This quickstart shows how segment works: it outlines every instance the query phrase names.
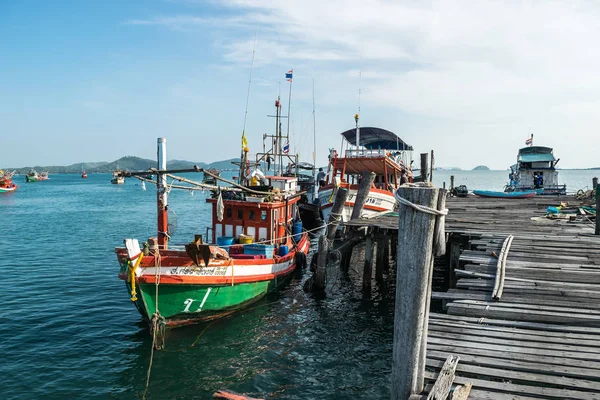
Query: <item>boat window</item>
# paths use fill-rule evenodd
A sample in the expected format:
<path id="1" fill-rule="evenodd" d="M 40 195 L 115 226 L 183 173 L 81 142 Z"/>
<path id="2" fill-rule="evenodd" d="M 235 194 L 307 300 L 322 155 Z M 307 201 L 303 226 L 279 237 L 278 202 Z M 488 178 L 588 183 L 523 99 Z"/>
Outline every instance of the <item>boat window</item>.
<path id="1" fill-rule="evenodd" d="M 266 221 L 267 217 L 267 211 L 265 210 L 261 210 L 261 220 Z"/>
<path id="2" fill-rule="evenodd" d="M 237 210 L 237 219 L 243 219 L 243 209 L 241 208 Z"/>
<path id="3" fill-rule="evenodd" d="M 249 210 L 249 218 L 250 220 L 254 220 L 255 218 L 255 210 Z"/>
<path id="4" fill-rule="evenodd" d="M 230 207 L 229 206 L 226 210 L 226 217 L 228 218 L 232 218 L 232 208 Z"/>

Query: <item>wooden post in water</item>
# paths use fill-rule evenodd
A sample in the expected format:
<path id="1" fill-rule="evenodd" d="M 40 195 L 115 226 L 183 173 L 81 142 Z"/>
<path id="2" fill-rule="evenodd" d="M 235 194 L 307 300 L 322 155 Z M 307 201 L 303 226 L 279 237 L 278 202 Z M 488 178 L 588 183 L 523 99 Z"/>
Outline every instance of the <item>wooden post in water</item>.
<path id="1" fill-rule="evenodd" d="M 376 174 L 373 172 L 368 171 L 364 171 L 361 176 L 361 180 L 359 184 L 355 201 L 351 216 L 351 220 L 359 219 L 365 204 L 372 184 L 373 184 Z"/>
<path id="2" fill-rule="evenodd" d="M 454 188 L 454 175 L 451 175 L 450 178 L 450 190 L 452 191 Z"/>
<path id="3" fill-rule="evenodd" d="M 348 189 L 340 187 L 337 192 L 328 220 L 327 235 L 327 239 L 332 240 L 334 239 L 339 224 L 341 220 L 341 213 L 348 196 Z"/>
<path id="4" fill-rule="evenodd" d="M 365 244 L 365 257 L 363 273 L 363 291 L 367 293 L 371 291 L 372 268 L 373 264 L 373 258 L 374 248 L 375 242 L 373 232 L 367 234 Z"/>
<path id="5" fill-rule="evenodd" d="M 390 260 L 390 237 L 386 234 L 383 238 L 383 258 L 384 262 L 383 269 L 385 273 L 389 272 Z"/>
<path id="6" fill-rule="evenodd" d="M 443 185 L 443 189 L 446 189 L 446 183 L 444 180 Z"/>
<path id="7" fill-rule="evenodd" d="M 420 156 L 421 163 L 420 167 L 421 179 L 422 182 L 427 182 L 428 180 L 427 176 L 428 168 L 428 153 L 421 153 Z"/>
<path id="8" fill-rule="evenodd" d="M 314 274 L 314 283 L 316 287 L 320 290 L 324 290 L 326 286 L 327 274 L 327 260 L 329 248 L 329 242 L 326 237 L 322 236 L 319 238 L 318 257 L 317 266 L 316 270 Z"/>
<path id="9" fill-rule="evenodd" d="M 384 247 L 385 237 L 379 233 L 376 238 L 376 251 L 375 270 L 376 268 L 375 275 L 376 281 L 379 282 L 383 281 L 384 257 Z"/>
<path id="10" fill-rule="evenodd" d="M 592 188 L 596 188 L 598 184 L 598 178 L 596 177 L 594 177 L 592 183 Z"/>
<path id="11" fill-rule="evenodd" d="M 397 251 L 398 239 L 398 235 L 396 234 L 392 234 L 390 241 L 391 249 L 391 254 L 394 260 L 397 260 Z"/>
<path id="12" fill-rule="evenodd" d="M 415 209 L 401 203 L 399 209 L 397 261 L 396 288 L 392 376 L 392 400 L 406 400 L 413 394 L 420 393 L 423 389 L 423 371 L 419 371 L 419 367 L 423 367 L 420 361 L 424 330 L 429 285 L 428 278 L 432 264 L 435 220 L 436 216 Z M 419 187 L 400 187 L 398 192 L 401 197 L 415 204 L 437 209 L 438 199 L 438 189 Z"/>
<path id="13" fill-rule="evenodd" d="M 432 150 L 431 149 L 430 167 L 429 177 L 429 181 L 432 182 L 432 181 L 434 166 L 435 161 L 434 160 L 434 151 Z"/>
<path id="14" fill-rule="evenodd" d="M 600 185 L 596 185 L 596 217 L 595 224 L 596 222 L 595 229 L 595 235 L 600 235 L 600 218 L 598 215 L 598 210 L 600 210 Z"/>

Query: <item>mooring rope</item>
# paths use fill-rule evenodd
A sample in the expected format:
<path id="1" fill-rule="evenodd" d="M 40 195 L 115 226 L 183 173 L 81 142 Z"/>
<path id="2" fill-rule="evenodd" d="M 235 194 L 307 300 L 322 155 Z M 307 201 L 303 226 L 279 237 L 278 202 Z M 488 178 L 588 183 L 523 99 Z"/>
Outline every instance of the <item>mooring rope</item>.
<path id="1" fill-rule="evenodd" d="M 159 289 L 160 279 L 161 257 L 159 250 L 158 249 L 153 253 L 155 260 L 155 311 L 152 316 L 151 320 L 152 324 L 151 328 L 153 337 L 151 349 L 150 361 L 148 366 L 146 384 L 142 399 L 145 400 L 149 385 L 149 384 L 153 362 L 154 350 L 159 350 L 164 348 L 165 330 L 165 319 L 161 315 L 159 309 Z M 157 344 L 157 332 L 159 337 L 160 344 Z"/>
<path id="2" fill-rule="evenodd" d="M 447 208 L 443 210 L 439 210 L 427 206 L 415 204 L 404 198 L 399 195 L 399 190 L 394 191 L 394 196 L 399 203 L 403 204 L 412 208 L 418 211 L 432 215 L 441 216 L 446 216 L 449 210 Z"/>

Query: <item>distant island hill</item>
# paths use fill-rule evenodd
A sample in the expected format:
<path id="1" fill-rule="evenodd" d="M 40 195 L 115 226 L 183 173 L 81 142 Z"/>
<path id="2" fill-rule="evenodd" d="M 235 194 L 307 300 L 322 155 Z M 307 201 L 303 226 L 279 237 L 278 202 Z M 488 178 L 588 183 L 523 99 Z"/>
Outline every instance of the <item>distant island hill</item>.
<path id="1" fill-rule="evenodd" d="M 14 170 L 19 174 L 27 174 L 32 168 L 38 171 L 44 170 L 50 173 L 59 174 L 81 173 L 83 169 L 88 173 L 111 173 L 116 170 L 143 171 L 152 168 L 156 168 L 157 164 L 156 160 L 145 159 L 133 156 L 126 156 L 112 162 L 90 162 L 78 163 L 67 166 L 33 166 L 18 168 L 5 168 L 8 170 Z M 239 161 L 239 157 L 226 160 L 218 161 L 212 163 L 196 162 L 181 160 L 170 160 L 166 163 L 169 169 L 181 169 L 192 168 L 196 165 L 201 168 L 214 168 L 220 170 L 237 170 L 236 166 L 232 164 L 232 161 Z"/>
<path id="2" fill-rule="evenodd" d="M 440 168 L 435 168 L 435 170 L 446 171 L 464 171 L 463 169 L 456 167 L 438 167 Z M 474 171 L 486 171 L 490 170 L 490 168 L 484 165 L 479 165 L 472 169 Z"/>

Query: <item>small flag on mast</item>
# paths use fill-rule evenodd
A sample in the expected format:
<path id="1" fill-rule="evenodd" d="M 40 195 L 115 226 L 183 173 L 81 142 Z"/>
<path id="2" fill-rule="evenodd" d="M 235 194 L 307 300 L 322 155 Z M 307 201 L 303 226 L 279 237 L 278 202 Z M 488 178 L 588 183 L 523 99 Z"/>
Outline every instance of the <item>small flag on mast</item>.
<path id="1" fill-rule="evenodd" d="M 288 141 L 284 144 L 283 148 L 283 152 L 284 154 L 288 154 L 289 152 L 289 141 Z"/>
<path id="2" fill-rule="evenodd" d="M 291 70 L 289 70 L 285 75 L 287 81 L 290 82 L 292 81 L 293 75 L 293 69 Z"/>
<path id="3" fill-rule="evenodd" d="M 526 140 L 525 143 L 528 146 L 532 146 L 533 142 L 533 135 L 531 135 L 531 137 Z"/>
<path id="4" fill-rule="evenodd" d="M 241 139 L 242 149 L 246 148 L 248 146 L 248 142 L 245 136 L 245 131 L 243 131 L 242 137 Z"/>

